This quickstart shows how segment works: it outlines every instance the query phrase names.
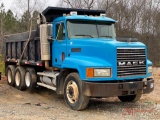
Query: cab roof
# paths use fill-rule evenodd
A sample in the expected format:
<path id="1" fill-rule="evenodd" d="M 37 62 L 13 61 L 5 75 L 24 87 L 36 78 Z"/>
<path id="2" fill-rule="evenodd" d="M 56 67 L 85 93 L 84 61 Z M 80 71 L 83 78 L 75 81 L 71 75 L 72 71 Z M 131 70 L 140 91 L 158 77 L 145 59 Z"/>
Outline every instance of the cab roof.
<path id="1" fill-rule="evenodd" d="M 104 21 L 108 22 L 115 23 L 116 21 L 110 18 L 101 16 L 95 16 L 97 17 L 93 16 L 81 15 L 71 15 L 69 16 L 65 16 L 56 18 L 54 21 L 57 21 L 66 20 L 64 21 L 69 20 L 91 20 L 100 21 Z"/>

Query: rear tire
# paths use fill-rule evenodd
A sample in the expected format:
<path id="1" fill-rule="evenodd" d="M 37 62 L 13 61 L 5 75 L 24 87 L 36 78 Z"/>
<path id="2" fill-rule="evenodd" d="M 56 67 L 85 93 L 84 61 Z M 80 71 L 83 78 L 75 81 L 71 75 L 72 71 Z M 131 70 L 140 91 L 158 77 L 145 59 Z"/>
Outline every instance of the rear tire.
<path id="1" fill-rule="evenodd" d="M 124 96 L 118 96 L 119 99 L 123 102 L 134 102 L 138 101 L 141 97 L 142 95 L 142 91 L 139 91 L 136 95 L 132 95 Z"/>
<path id="2" fill-rule="evenodd" d="M 83 96 L 82 89 L 82 83 L 79 77 L 78 73 L 74 72 L 72 73 L 71 73 L 66 77 L 64 85 L 64 96 L 66 104 L 72 109 L 75 110 L 82 110 L 86 108 L 89 102 L 89 97 L 84 95 Z"/>
<path id="3" fill-rule="evenodd" d="M 25 75 L 25 71 L 24 67 L 20 66 L 18 66 L 15 71 L 15 85 L 17 89 L 22 91 L 26 89 L 25 81 L 24 77 Z"/>
<path id="4" fill-rule="evenodd" d="M 13 65 L 9 65 L 7 68 L 6 72 L 7 74 L 7 80 L 9 85 L 14 87 L 15 85 L 15 66 Z"/>
<path id="5" fill-rule="evenodd" d="M 37 85 L 37 76 L 36 71 L 32 68 L 27 68 L 25 74 L 25 82 L 26 86 L 28 89 L 28 90 L 32 92 L 33 91 L 34 91 Z"/>

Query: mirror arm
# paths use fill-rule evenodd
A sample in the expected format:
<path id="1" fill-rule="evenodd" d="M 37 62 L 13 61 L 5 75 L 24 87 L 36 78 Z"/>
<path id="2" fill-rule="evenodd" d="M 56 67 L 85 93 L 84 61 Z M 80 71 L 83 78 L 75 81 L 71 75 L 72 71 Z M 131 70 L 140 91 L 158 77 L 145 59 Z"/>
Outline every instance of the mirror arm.
<path id="1" fill-rule="evenodd" d="M 50 42 L 54 41 L 53 37 L 51 36 L 48 37 L 48 42 Z"/>

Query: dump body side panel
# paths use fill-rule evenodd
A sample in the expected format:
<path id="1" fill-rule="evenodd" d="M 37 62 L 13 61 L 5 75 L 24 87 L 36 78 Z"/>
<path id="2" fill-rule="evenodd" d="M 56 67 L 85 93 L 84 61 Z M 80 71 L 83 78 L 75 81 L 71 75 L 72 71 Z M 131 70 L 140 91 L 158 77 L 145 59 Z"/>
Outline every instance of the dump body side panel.
<path id="1" fill-rule="evenodd" d="M 3 57 L 6 62 L 13 62 L 17 63 L 18 59 L 19 60 L 28 40 L 29 34 L 29 32 L 23 32 L 25 33 L 21 33 L 5 36 L 4 39 L 4 44 L 3 53 Z M 40 42 L 39 35 L 37 31 L 32 31 L 31 37 L 26 49 L 22 58 L 21 64 L 32 65 L 36 65 L 34 66 L 41 65 L 42 65 L 41 56 Z"/>

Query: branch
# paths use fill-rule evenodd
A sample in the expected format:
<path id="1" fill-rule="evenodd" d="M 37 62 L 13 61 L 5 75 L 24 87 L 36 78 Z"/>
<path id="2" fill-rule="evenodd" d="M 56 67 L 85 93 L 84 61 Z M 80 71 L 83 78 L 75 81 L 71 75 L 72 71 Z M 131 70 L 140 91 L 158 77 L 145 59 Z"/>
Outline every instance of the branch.
<path id="1" fill-rule="evenodd" d="M 85 3 L 88 7 L 88 3 L 89 1 L 88 0 L 84 0 Z M 87 1 L 88 1 L 88 2 L 87 3 Z"/>
<path id="2" fill-rule="evenodd" d="M 92 5 L 94 1 L 95 0 L 92 0 L 89 5 L 88 8 L 89 9 L 91 9 Z"/>
<path id="3" fill-rule="evenodd" d="M 69 0 L 63 0 L 64 2 L 68 4 L 73 8 L 73 6 Z"/>

